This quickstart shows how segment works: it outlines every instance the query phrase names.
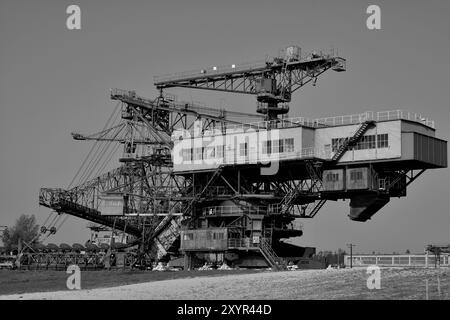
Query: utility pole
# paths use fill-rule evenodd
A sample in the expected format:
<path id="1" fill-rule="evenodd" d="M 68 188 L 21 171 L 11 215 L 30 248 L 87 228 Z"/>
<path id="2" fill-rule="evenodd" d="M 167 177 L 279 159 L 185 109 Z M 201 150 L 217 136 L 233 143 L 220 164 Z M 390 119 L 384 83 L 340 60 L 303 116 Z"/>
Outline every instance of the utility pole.
<path id="1" fill-rule="evenodd" d="M 353 257 L 352 256 L 353 247 L 357 246 L 356 245 L 349 243 L 351 244 L 347 244 L 347 248 L 348 246 L 350 250 L 350 268 L 352 268 Z"/>

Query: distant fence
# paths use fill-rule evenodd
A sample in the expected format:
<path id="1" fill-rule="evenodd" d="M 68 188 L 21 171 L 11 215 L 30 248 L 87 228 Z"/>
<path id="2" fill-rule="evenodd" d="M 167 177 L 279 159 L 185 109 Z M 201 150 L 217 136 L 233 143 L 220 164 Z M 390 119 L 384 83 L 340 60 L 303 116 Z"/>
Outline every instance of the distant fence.
<path id="1" fill-rule="evenodd" d="M 352 255 L 352 266 L 366 266 L 370 265 L 389 266 L 409 266 L 432 267 L 436 265 L 445 266 L 450 266 L 450 256 L 446 254 L 447 255 L 440 255 L 439 261 L 434 255 L 429 255 L 425 254 L 415 255 L 412 254 L 408 255 Z M 344 255 L 344 261 L 346 266 L 350 266 L 350 255 Z"/>
<path id="2" fill-rule="evenodd" d="M 69 265 L 78 265 L 83 270 L 98 270 L 107 268 L 107 263 L 105 262 L 109 260 L 108 267 L 119 268 L 130 268 L 138 263 L 138 257 L 135 253 L 125 252 L 117 252 L 107 260 L 106 258 L 106 253 L 100 252 L 81 253 L 67 252 L 52 252 L 48 253 L 36 252 L 26 252 L 21 254 L 18 268 L 22 270 L 66 270 Z M 17 257 L 15 256 L 8 256 L 8 261 L 16 261 Z"/>

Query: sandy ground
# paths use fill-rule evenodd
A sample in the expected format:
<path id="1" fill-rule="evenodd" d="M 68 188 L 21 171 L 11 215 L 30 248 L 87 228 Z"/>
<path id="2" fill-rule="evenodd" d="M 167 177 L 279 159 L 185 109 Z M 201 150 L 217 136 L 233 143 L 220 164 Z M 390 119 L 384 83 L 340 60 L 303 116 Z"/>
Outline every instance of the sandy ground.
<path id="1" fill-rule="evenodd" d="M 90 300 L 95 299 L 167 299 L 212 300 L 221 299 L 225 300 L 244 299 L 426 299 L 426 285 L 428 281 L 428 299 L 450 299 L 450 268 L 432 269 L 415 269 L 391 268 L 381 269 L 381 289 L 368 290 L 367 286 L 368 275 L 365 268 L 353 269 L 327 270 L 305 270 L 278 272 L 263 272 L 252 274 L 243 274 L 168 280 L 97 289 L 19 294 L 0 296 L 0 299 L 43 299 L 47 300 L 60 299 Z"/>

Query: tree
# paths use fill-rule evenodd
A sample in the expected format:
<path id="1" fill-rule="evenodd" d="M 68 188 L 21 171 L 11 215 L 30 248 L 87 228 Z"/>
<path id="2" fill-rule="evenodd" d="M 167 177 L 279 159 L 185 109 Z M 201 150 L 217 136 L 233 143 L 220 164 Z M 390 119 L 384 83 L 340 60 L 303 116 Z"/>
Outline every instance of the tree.
<path id="1" fill-rule="evenodd" d="M 405 253 L 408 254 L 410 254 L 410 250 L 408 248 Z"/>
<path id="2" fill-rule="evenodd" d="M 28 215 L 22 214 L 16 221 L 14 226 L 6 229 L 1 237 L 5 247 L 8 250 L 10 250 L 17 245 L 20 239 L 30 244 L 35 244 L 39 242 L 39 227 L 36 223 L 35 215 Z"/>

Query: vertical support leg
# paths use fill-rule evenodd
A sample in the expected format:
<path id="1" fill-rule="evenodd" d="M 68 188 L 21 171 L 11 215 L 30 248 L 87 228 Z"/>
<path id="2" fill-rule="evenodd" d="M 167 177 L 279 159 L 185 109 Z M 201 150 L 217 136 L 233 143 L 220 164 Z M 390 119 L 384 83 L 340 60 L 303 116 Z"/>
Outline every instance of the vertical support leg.
<path id="1" fill-rule="evenodd" d="M 184 270 L 191 270 L 191 256 L 189 252 L 185 252 L 184 257 Z"/>

